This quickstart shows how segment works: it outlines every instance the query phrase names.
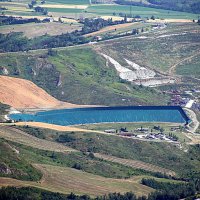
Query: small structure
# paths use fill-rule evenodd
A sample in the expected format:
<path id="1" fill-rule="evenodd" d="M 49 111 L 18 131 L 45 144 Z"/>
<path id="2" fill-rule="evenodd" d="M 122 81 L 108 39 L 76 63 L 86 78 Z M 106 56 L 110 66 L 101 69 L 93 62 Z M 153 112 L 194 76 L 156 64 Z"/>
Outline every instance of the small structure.
<path id="1" fill-rule="evenodd" d="M 107 129 L 109 130 L 104 130 L 104 132 L 109 133 L 116 133 L 116 130 L 114 129 Z"/>

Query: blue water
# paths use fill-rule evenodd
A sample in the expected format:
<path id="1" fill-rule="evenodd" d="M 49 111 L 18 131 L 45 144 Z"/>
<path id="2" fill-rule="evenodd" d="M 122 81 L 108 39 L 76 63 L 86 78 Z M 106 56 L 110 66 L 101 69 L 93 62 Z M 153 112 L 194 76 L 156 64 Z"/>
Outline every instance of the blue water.
<path id="1" fill-rule="evenodd" d="M 89 124 L 94 123 L 98 123 L 121 122 L 161 122 L 184 123 L 188 123 L 190 120 L 182 109 L 181 107 L 173 106 L 130 106 L 128 107 L 109 107 L 87 108 L 69 109 L 55 110 L 40 112 L 33 114 L 10 114 L 10 118 L 17 121 L 31 121 L 48 123 L 67 126 L 68 125 Z"/>

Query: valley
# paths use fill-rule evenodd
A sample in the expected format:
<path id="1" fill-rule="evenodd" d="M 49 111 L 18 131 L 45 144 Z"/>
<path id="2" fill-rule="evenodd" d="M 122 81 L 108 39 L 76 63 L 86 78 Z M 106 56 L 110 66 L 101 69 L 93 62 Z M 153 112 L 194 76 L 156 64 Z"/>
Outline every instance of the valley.
<path id="1" fill-rule="evenodd" d="M 175 200 L 182 199 L 191 200 L 199 198 L 200 190 L 200 129 L 199 125 L 200 117 L 200 53 L 199 0 L 179 1 L 135 0 L 30 0 L 2 0 L 0 4 L 0 188 L 0 200 L 10 199 L 17 200 L 47 200 L 51 199 L 68 200 Z"/>

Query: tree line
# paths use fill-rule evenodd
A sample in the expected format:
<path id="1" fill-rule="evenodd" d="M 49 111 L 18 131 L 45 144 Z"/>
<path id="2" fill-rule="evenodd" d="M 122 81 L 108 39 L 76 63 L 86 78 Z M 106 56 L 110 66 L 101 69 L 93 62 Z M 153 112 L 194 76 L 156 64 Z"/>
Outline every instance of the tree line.
<path id="1" fill-rule="evenodd" d="M 87 195 L 83 195 L 79 196 L 73 193 L 66 195 L 58 193 L 55 193 L 36 188 L 26 187 L 19 188 L 13 187 L 4 187 L 0 189 L 0 200 L 6 200 L 4 199 L 15 200 L 177 200 L 181 198 L 179 197 L 188 197 L 193 196 L 195 195 L 195 191 L 192 185 L 188 184 L 180 184 L 160 183 L 156 183 L 151 180 L 143 180 L 143 184 L 150 185 L 155 188 L 159 189 L 155 192 L 151 193 L 148 197 L 144 196 L 138 197 L 133 193 L 132 192 L 128 192 L 124 194 L 116 193 L 111 193 L 103 196 L 99 196 L 95 198 L 93 198 Z"/>
<path id="2" fill-rule="evenodd" d="M 11 25 L 18 24 L 33 23 L 39 23 L 40 21 L 39 19 L 35 18 L 26 19 L 22 18 L 18 18 L 10 16 L 0 16 L 0 26 L 5 25 Z"/>
<path id="3" fill-rule="evenodd" d="M 124 20 L 118 21 L 113 22 L 112 19 L 105 20 L 100 18 L 96 19 L 86 19 L 82 22 L 84 26 L 83 27 L 81 31 L 76 30 L 70 33 L 61 34 L 61 35 L 52 36 L 48 35 L 48 34 L 31 39 L 27 39 L 29 38 L 23 36 L 23 33 L 17 32 L 13 32 L 6 34 L 1 34 L 0 32 L 0 52 L 8 52 L 25 51 L 39 49 L 46 49 L 50 48 L 63 47 L 87 43 L 92 40 L 82 36 L 85 34 L 100 30 L 102 28 L 109 25 L 113 25 L 121 23 L 126 23 L 126 17 Z M 106 39 L 110 39 L 118 36 L 112 36 L 109 38 L 104 38 Z M 8 23 L 13 20 L 13 19 L 8 18 Z M 134 31 L 130 34 L 136 34 Z"/>

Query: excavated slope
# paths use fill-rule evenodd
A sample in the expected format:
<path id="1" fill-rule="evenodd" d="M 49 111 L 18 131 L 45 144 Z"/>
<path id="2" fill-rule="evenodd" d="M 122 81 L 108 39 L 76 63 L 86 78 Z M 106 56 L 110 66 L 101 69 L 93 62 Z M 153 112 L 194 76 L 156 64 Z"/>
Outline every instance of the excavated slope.
<path id="1" fill-rule="evenodd" d="M 62 102 L 56 99 L 50 95 L 45 91 L 36 85 L 32 82 L 27 80 L 16 78 L 5 76 L 0 76 L 0 102 L 11 106 L 17 109 L 32 108 L 40 109 L 45 108 L 65 108 L 80 107 L 80 106 L 73 104 L 65 102 Z"/>

